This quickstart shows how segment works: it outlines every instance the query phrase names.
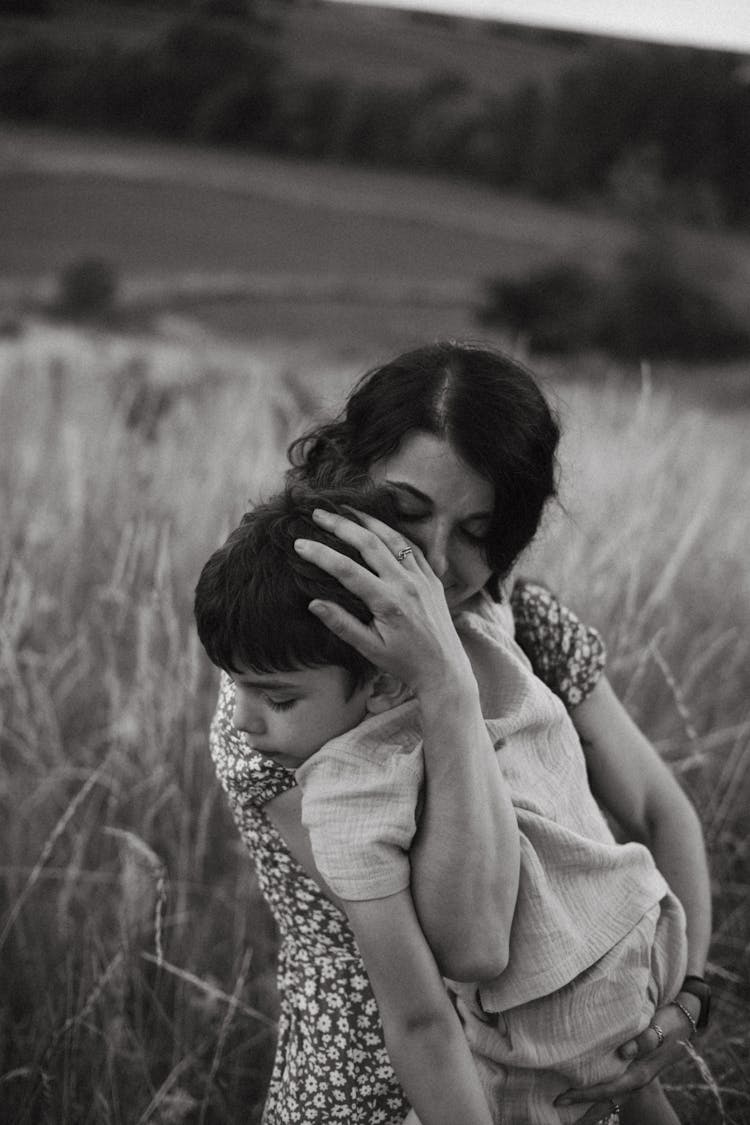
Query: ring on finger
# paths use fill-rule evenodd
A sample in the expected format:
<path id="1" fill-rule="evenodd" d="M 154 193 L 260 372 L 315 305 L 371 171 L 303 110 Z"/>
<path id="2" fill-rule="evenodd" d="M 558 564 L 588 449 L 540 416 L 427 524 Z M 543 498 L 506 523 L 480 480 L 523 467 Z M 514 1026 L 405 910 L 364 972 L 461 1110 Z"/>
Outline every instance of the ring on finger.
<path id="1" fill-rule="evenodd" d="M 413 553 L 413 546 L 405 546 L 396 553 L 395 557 L 399 562 L 403 563 L 409 554 Z"/>
<path id="2" fill-rule="evenodd" d="M 652 1021 L 648 1026 L 657 1034 L 657 1044 L 655 1049 L 658 1049 L 664 1044 L 665 1036 L 663 1029 L 656 1023 Z"/>

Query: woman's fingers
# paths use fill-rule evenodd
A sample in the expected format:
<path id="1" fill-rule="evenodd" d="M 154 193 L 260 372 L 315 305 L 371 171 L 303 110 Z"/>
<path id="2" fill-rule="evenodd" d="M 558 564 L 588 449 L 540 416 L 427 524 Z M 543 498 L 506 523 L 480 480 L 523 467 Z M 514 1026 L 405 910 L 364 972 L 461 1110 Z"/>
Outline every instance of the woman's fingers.
<path id="1" fill-rule="evenodd" d="M 406 561 L 398 559 L 399 552 L 406 548 L 410 548 L 408 558 L 415 562 L 423 569 L 431 570 L 425 560 L 423 553 L 416 543 L 400 531 L 392 527 L 375 517 L 353 508 L 357 518 L 361 520 L 365 527 L 376 535 L 384 544 L 392 555 L 399 561 Z"/>
<path id="2" fill-rule="evenodd" d="M 629 1041 L 620 1048 L 620 1057 L 632 1059 L 621 1076 L 608 1082 L 584 1088 L 567 1090 L 557 1101 L 561 1104 L 567 1104 L 612 1098 L 616 1101 L 622 1101 L 633 1091 L 643 1087 L 684 1055 L 684 1042 L 689 1036 L 686 1027 L 687 1021 L 673 1004 L 656 1010 L 648 1027 L 635 1039 Z M 662 1036 L 655 1029 L 655 1025 L 659 1027 Z"/>
<path id="3" fill-rule="evenodd" d="M 651 1023 L 639 1036 L 625 1044 L 618 1053 L 625 1058 L 640 1059 L 650 1055 L 661 1047 L 664 1042 L 664 1033 L 660 1036 Z"/>
<path id="4" fill-rule="evenodd" d="M 571 1089 L 556 1099 L 556 1104 L 566 1105 L 584 1102 L 601 1102 L 611 1100 L 620 1103 L 626 1101 L 630 1094 L 648 1084 L 663 1068 L 663 1064 L 669 1065 L 676 1060 L 674 1056 L 655 1062 L 652 1056 L 648 1061 L 641 1060 L 631 1064 L 621 1076 L 608 1082 L 581 1089 Z"/>
<path id="5" fill-rule="evenodd" d="M 320 600 L 310 602 L 309 610 L 324 623 L 327 628 L 342 640 L 355 648 L 366 658 L 376 663 L 380 652 L 376 644 L 371 628 L 361 622 L 346 610 L 336 604 Z"/>
<path id="6" fill-rule="evenodd" d="M 363 524 L 323 509 L 316 509 L 313 514 L 315 521 L 342 540 L 357 549 L 366 563 L 380 575 L 393 573 L 394 562 L 401 566 L 411 561 L 418 563 L 418 549 L 404 535 L 381 521 L 357 511 L 357 517 L 362 519 Z M 412 549 L 400 559 L 399 554 L 405 548 Z"/>
<path id="7" fill-rule="evenodd" d="M 294 542 L 294 547 L 298 554 L 338 580 L 349 590 L 360 598 L 373 610 L 373 602 L 382 597 L 383 583 L 379 577 L 352 559 L 315 540 L 299 539 Z"/>

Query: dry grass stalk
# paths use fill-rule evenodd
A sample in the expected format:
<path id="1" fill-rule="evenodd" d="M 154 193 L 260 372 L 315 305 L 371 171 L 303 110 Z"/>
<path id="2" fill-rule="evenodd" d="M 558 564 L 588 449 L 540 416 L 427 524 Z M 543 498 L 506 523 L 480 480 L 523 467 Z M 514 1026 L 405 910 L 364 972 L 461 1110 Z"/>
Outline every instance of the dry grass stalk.
<path id="1" fill-rule="evenodd" d="M 218 987 L 203 980 L 191 972 L 173 965 L 166 961 L 162 961 L 161 968 L 199 989 L 207 996 L 213 1000 L 230 1006 L 230 1010 L 236 1010 L 269 1028 L 275 1030 L 277 1023 L 258 1010 L 243 1003 L 234 996 L 228 994 Z M 143 951 L 141 955 L 144 959 L 157 964 L 157 958 Z"/>
<path id="2" fill-rule="evenodd" d="M 48 837 L 21 893 L 15 901 L 0 935 L 0 950 L 4 945 L 7 937 L 36 883 L 43 868 L 53 851 L 56 843 L 62 835 L 75 813 L 104 772 L 109 762 L 108 755 L 87 779 L 85 783 L 69 803 Z"/>
<path id="3" fill-rule="evenodd" d="M 704 1084 L 704 1088 L 710 1092 L 715 1103 L 722 1125 L 726 1124 L 727 1119 L 724 1109 L 721 1091 L 706 1061 L 696 1050 L 692 1043 L 686 1041 L 682 1044 L 698 1071 Z"/>
<path id="4" fill-rule="evenodd" d="M 241 967 L 232 994 L 230 1003 L 227 1007 L 219 1032 L 206 1085 L 206 1089 L 200 1111 L 199 1125 L 204 1125 L 205 1118 L 208 1102 L 209 1091 L 215 1080 L 230 1025 L 237 1010 L 239 996 L 244 989 L 252 958 L 252 948 L 247 948 L 244 953 Z"/>
<path id="5" fill-rule="evenodd" d="M 154 885 L 154 942 L 157 966 L 161 967 L 163 960 L 163 923 L 167 894 L 167 873 L 166 866 L 150 846 L 132 831 L 107 826 L 103 829 L 104 833 L 125 842 L 146 864 Z"/>

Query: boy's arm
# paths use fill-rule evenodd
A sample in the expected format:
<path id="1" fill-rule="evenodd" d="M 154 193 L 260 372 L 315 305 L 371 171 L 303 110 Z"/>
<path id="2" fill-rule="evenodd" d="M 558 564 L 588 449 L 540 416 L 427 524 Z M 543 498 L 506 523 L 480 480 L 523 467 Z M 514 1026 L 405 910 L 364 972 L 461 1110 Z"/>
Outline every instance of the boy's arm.
<path id="1" fill-rule="evenodd" d="M 385 898 L 342 903 L 354 932 L 378 1004 L 390 1060 L 401 1084 L 422 1125 L 491 1125 L 492 1119 L 460 1022 L 448 996 L 433 956 L 419 925 L 409 889 Z"/>

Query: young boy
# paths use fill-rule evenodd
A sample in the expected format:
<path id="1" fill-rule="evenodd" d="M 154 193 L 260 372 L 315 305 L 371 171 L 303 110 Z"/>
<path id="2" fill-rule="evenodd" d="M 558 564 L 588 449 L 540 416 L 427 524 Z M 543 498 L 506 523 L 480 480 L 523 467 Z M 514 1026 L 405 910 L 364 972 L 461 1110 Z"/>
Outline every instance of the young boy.
<path id="1" fill-rule="evenodd" d="M 292 489 L 250 513 L 203 569 L 196 592 L 196 618 L 201 639 L 211 660 L 232 675 L 236 688 L 235 724 L 248 734 L 257 753 L 294 771 L 303 793 L 303 817 L 319 870 L 347 914 L 375 992 L 392 1066 L 423 1125 L 474 1125 L 521 1121 L 536 1125 L 576 1121 L 583 1107 L 553 1105 L 566 1088 L 603 1082 L 624 1070 L 615 1047 L 646 1027 L 656 1006 L 677 995 L 685 968 L 684 915 L 643 847 L 616 844 L 589 791 L 581 747 L 563 705 L 534 677 L 498 606 L 483 596 L 453 619 L 477 675 L 488 728 L 515 808 L 521 844 L 521 873 L 506 970 L 492 982 L 452 985 L 460 1023 L 416 918 L 409 888 L 409 850 L 417 825 L 423 765 L 418 707 L 406 687 L 339 640 L 306 609 L 312 599 L 335 600 L 366 623 L 372 617 L 362 602 L 292 549 L 296 538 L 316 538 L 362 561 L 356 553 L 312 521 L 312 509 L 355 506 L 388 523 L 395 523 L 388 492 L 306 491 Z M 676 1120 L 657 1087 L 640 1097 L 640 1120 L 647 1125 Z"/>

